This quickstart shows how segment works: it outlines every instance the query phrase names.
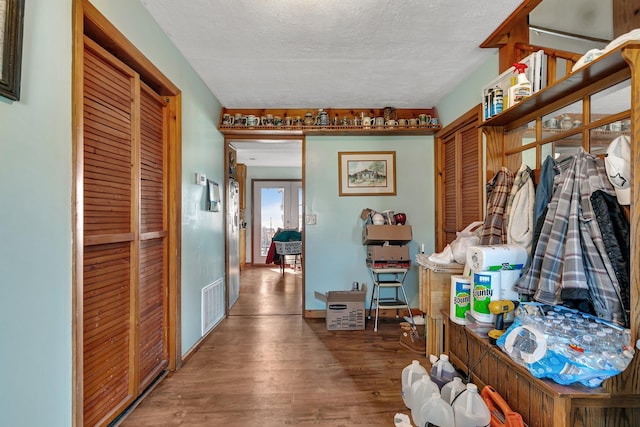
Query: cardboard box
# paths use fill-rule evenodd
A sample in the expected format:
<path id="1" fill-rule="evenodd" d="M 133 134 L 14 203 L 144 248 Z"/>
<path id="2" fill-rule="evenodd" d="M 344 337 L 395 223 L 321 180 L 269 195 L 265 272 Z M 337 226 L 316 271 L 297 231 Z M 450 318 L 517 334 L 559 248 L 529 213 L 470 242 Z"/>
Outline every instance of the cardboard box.
<path id="1" fill-rule="evenodd" d="M 366 290 L 361 291 L 330 291 L 325 294 L 315 293 L 317 298 L 326 302 L 326 324 L 327 330 L 365 330 L 365 306 Z"/>
<path id="2" fill-rule="evenodd" d="M 368 224 L 363 228 L 362 241 L 364 245 L 380 245 L 388 242 L 392 245 L 404 245 L 412 240 L 412 230 L 410 225 L 374 225 Z"/>
<path id="3" fill-rule="evenodd" d="M 367 245 L 367 260 L 378 261 L 405 261 L 410 260 L 409 247 L 407 246 L 401 246 L 393 245 L 385 246 Z"/>

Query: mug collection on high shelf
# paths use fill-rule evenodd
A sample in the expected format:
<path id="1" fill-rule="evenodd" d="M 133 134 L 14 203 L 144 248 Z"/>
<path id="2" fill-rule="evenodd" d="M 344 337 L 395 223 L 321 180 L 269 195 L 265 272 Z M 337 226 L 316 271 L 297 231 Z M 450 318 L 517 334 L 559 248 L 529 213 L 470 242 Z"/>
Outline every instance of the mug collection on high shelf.
<path id="1" fill-rule="evenodd" d="M 269 127 L 273 126 L 282 127 L 325 126 L 351 126 L 367 128 L 376 127 L 408 127 L 412 128 L 419 127 L 437 127 L 439 124 L 439 119 L 428 114 L 419 114 L 417 117 L 397 119 L 393 117 L 372 117 L 363 112 L 350 118 L 345 114 L 341 119 L 336 115 L 332 121 L 326 111 L 320 110 L 315 117 L 312 112 L 307 112 L 304 117 L 298 116 L 293 117 L 289 116 L 282 117 L 271 114 L 260 116 L 252 114 L 244 115 L 240 113 L 233 115 L 228 113 L 224 113 L 222 119 L 222 126 L 238 126 L 255 127 L 262 126 Z"/>

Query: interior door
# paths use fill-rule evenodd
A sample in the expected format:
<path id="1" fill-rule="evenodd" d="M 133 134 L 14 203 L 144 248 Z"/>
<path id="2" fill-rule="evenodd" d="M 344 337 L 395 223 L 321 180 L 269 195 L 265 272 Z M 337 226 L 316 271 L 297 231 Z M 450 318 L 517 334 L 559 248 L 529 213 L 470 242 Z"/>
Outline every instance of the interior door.
<path id="1" fill-rule="evenodd" d="M 168 365 L 167 313 L 167 268 L 168 262 L 167 239 L 167 134 L 168 110 L 163 99 L 141 81 L 138 74 L 92 41 L 86 38 L 83 60 L 83 138 L 78 154 L 81 158 L 82 191 L 77 197 L 81 206 L 83 243 L 82 254 L 82 353 L 78 362 L 82 367 L 83 425 L 106 425 L 137 398 L 145 389 Z"/>
<path id="2" fill-rule="evenodd" d="M 252 258 L 254 264 L 261 264 L 265 263 L 272 237 L 279 228 L 302 230 L 302 180 L 285 180 L 281 181 L 269 180 L 253 180 L 253 222 L 253 254 Z"/>

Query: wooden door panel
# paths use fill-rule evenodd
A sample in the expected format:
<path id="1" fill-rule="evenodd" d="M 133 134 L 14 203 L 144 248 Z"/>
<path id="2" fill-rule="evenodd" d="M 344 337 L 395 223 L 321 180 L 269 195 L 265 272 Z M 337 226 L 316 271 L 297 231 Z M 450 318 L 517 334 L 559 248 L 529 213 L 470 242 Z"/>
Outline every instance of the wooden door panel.
<path id="1" fill-rule="evenodd" d="M 129 308 L 130 290 L 129 242 L 113 244 L 90 246 L 84 249 L 84 276 L 83 333 L 84 359 L 83 364 L 85 425 L 94 425 L 111 411 L 113 403 L 126 402 L 129 398 L 130 368 L 128 355 L 130 347 L 130 312 Z M 102 279 L 103 275 L 111 279 L 105 283 Z M 108 406 L 103 402 L 112 402 Z"/>
<path id="2" fill-rule="evenodd" d="M 135 210 L 134 199 L 133 149 L 132 144 L 135 135 L 134 122 L 135 72 L 113 64 L 110 57 L 86 48 L 84 57 L 83 144 L 83 231 L 85 238 L 83 254 L 83 354 L 82 358 L 84 425 L 101 425 L 114 418 L 117 413 L 133 401 L 133 380 L 135 372 L 131 356 L 135 338 L 132 328 L 132 300 L 136 285 L 132 278 L 132 258 L 135 253 L 133 214 Z M 106 243 L 93 244 L 96 236 L 102 237 Z"/>
<path id="3" fill-rule="evenodd" d="M 481 197 L 482 191 L 479 185 L 481 173 L 480 169 L 481 165 L 479 137 L 475 123 L 460 132 L 460 149 L 461 155 L 459 159 L 462 171 L 460 175 L 461 183 L 460 189 L 461 195 L 461 209 L 459 210 L 462 223 L 457 225 L 461 229 L 465 227 L 472 222 L 477 221 L 482 217 L 481 206 Z"/>
<path id="4" fill-rule="evenodd" d="M 166 335 L 166 300 L 164 296 L 165 279 L 164 256 L 166 251 L 164 239 L 155 239 L 141 242 L 140 253 L 140 259 L 139 308 L 140 312 L 139 333 L 139 354 L 140 388 L 144 389 L 168 364 L 168 351 Z"/>

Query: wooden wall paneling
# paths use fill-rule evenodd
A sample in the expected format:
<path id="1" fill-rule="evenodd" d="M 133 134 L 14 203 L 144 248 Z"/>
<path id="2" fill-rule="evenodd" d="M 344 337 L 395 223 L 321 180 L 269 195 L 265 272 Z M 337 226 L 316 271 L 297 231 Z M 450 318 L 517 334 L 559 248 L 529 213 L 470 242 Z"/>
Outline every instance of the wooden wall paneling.
<path id="1" fill-rule="evenodd" d="M 535 415 L 538 408 L 533 408 L 530 399 L 530 394 L 531 384 L 530 380 L 526 377 L 521 375 L 517 375 L 515 381 L 517 389 L 517 393 L 516 406 L 519 409 L 515 409 L 522 415 L 525 420 L 530 420 L 532 415 Z"/>
<path id="2" fill-rule="evenodd" d="M 613 33 L 613 37 L 616 38 L 630 31 L 640 27 L 640 6 L 636 1 L 628 0 L 612 0 Z"/>
<path id="3" fill-rule="evenodd" d="M 495 174 L 499 171 L 503 163 L 503 153 L 504 153 L 502 136 L 503 128 L 501 127 L 492 127 L 490 128 L 483 128 L 486 140 L 486 164 L 485 181 L 487 182 L 492 179 Z"/>
<path id="4" fill-rule="evenodd" d="M 629 65 L 631 72 L 631 115 L 632 119 L 631 134 L 631 156 L 630 165 L 631 171 L 640 171 L 640 152 L 638 148 L 640 143 L 640 48 L 623 50 L 622 55 Z M 623 373 L 605 381 L 604 386 L 607 390 L 615 394 L 631 394 L 640 395 L 640 358 L 637 353 L 631 363 Z M 640 188 L 640 173 L 632 173 L 630 216 L 630 246 L 631 250 L 630 259 L 635 260 L 640 259 L 638 235 L 640 236 Z M 632 343 L 636 342 L 640 337 L 640 275 L 636 264 L 635 268 L 630 268 L 631 333 Z"/>

